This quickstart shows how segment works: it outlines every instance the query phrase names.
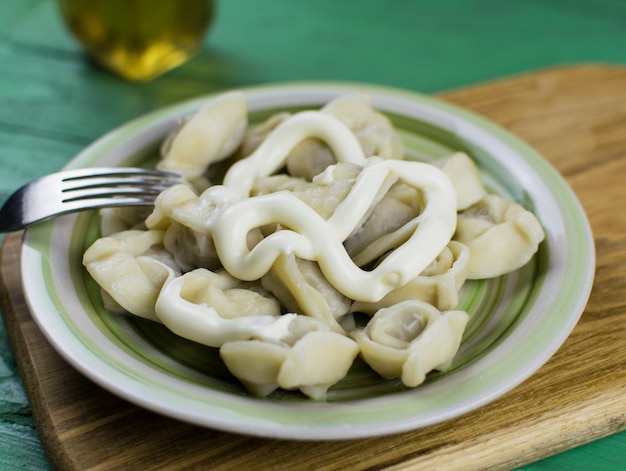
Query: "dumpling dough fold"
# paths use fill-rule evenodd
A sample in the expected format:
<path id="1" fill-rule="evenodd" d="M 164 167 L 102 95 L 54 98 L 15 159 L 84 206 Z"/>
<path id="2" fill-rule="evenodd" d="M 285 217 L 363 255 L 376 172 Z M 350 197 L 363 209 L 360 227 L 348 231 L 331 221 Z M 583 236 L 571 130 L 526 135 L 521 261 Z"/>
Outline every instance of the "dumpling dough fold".
<path id="1" fill-rule="evenodd" d="M 311 323 L 310 330 L 306 330 L 297 338 L 291 341 L 274 342 L 255 340 L 226 342 L 220 349 L 220 355 L 231 373 L 237 377 L 251 393 L 260 396 L 266 396 L 279 387 L 288 390 L 298 389 L 312 399 L 321 400 L 325 398 L 328 389 L 345 377 L 358 353 L 358 347 L 354 340 L 335 332 L 328 331 Z"/>
<path id="2" fill-rule="evenodd" d="M 203 175 L 210 164 L 224 159 L 233 153 L 242 142 L 248 121 L 246 96 L 241 90 L 223 94 L 209 101 L 192 116 L 183 122 L 181 128 L 167 140 L 162 149 L 162 157 L 158 165 L 159 169 L 174 171 L 179 173 L 191 181 L 197 179 Z"/>
<path id="3" fill-rule="evenodd" d="M 227 341 L 255 338 L 275 338 L 284 335 L 290 322 L 295 314 L 281 316 L 278 301 L 251 290 L 238 288 L 239 281 L 233 278 L 225 272 L 216 273 L 200 268 L 177 277 L 171 278 L 164 284 L 156 301 L 155 312 L 162 323 L 177 335 L 211 347 L 219 347 Z"/>
<path id="4" fill-rule="evenodd" d="M 457 306 L 459 298 L 459 292 L 467 277 L 467 269 L 469 261 L 469 249 L 459 242 L 451 241 L 438 257 L 425 271 L 402 287 L 391 291 L 377 303 L 354 302 L 351 307 L 351 312 L 361 312 L 371 315 L 380 309 L 408 300 L 415 299 L 429 303 L 441 310 L 453 309 Z"/>
<path id="5" fill-rule="evenodd" d="M 345 333 L 339 322 L 349 311 L 351 301 L 332 286 L 323 275 L 318 265 L 314 262 L 297 258 L 293 253 L 279 255 L 271 269 L 261 280 L 263 287 L 274 294 L 290 312 L 298 312 L 317 319 L 329 326 L 330 330 Z"/>
<path id="6" fill-rule="evenodd" d="M 358 343 L 362 357 L 371 367 L 383 377 L 398 378 L 408 387 L 415 387 L 423 383 L 428 373 L 433 370 L 444 370 L 450 365 L 459 348 L 464 330 L 469 319 L 468 314 L 462 311 L 447 311 L 442 313 L 432 306 L 421 301 L 414 300 L 402 302 L 393 306 L 379 310 L 364 328 L 355 330 L 350 334 Z"/>
<path id="7" fill-rule="evenodd" d="M 123 309 L 132 314 L 152 320 L 159 321 L 155 314 L 155 303 L 161 288 L 165 281 L 179 273 L 170 255 L 163 248 L 163 231 L 153 230 L 149 231 L 129 230 L 96 240 L 83 255 L 83 264 L 92 277 L 104 291 Z"/>
<path id="8" fill-rule="evenodd" d="M 508 273 L 521 267 L 527 263 L 537 251 L 540 243 L 545 237 L 544 231 L 539 221 L 532 213 L 516 203 L 505 199 L 495 194 L 489 194 L 478 202 L 459 214 L 455 235 L 453 239 L 468 246 L 470 253 L 468 272 L 468 279 L 478 279 L 495 277 Z"/>
<path id="9" fill-rule="evenodd" d="M 457 209 L 460 211 L 465 209 L 481 200 L 487 193 L 484 187 L 477 167 L 473 160 L 466 154 L 462 152 L 457 152 L 436 163 L 448 177 L 452 183 L 455 189 L 457 200 Z"/>

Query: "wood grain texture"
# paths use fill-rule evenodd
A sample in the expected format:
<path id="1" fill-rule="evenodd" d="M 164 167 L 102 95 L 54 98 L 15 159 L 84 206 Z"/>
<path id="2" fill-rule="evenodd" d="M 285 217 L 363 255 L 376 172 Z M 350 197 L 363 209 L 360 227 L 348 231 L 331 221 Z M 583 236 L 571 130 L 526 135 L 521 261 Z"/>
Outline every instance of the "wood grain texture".
<path id="1" fill-rule="evenodd" d="M 18 269 L 20 234 L 8 235 L 1 250 L 2 312 L 46 451 L 55 467 L 72 470 L 105 469 L 264 469 L 404 469 L 487 470 L 510 469 L 571 448 L 626 428 L 626 210 L 626 186 L 622 181 L 626 172 L 626 68 L 589 65 L 546 70 L 441 94 L 441 98 L 475 111 L 498 123 L 533 145 L 566 177 L 587 211 L 594 233 L 597 252 L 596 276 L 589 304 L 572 334 L 549 362 L 524 383 L 495 402 L 452 421 L 415 431 L 386 437 L 337 442 L 299 442 L 253 438 L 199 428 L 145 411 L 104 391 L 71 368 L 49 346 L 30 317 L 22 295 Z"/>

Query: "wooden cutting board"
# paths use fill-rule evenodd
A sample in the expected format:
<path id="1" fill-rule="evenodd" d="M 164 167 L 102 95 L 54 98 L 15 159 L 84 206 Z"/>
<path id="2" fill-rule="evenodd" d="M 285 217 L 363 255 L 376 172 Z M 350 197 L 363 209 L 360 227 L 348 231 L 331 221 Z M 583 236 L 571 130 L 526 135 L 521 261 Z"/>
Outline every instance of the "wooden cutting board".
<path id="1" fill-rule="evenodd" d="M 460 418 L 417 431 L 390 436 L 341 442 L 295 442 L 247 437 L 200 428 L 153 414 L 120 399 L 90 382 L 61 359 L 47 343 L 32 320 L 22 294 L 19 273 L 20 234 L 7 235 L 0 254 L 3 316 L 45 448 L 54 467 L 73 470 L 106 469 L 388 469 L 469 470 L 508 469 L 546 457 L 626 428 L 626 183 L 626 68 L 590 65 L 550 69 L 441 94 L 441 98 L 475 111 L 505 127 L 535 147 L 567 178 L 589 215 L 597 248 L 597 273 L 590 301 L 577 327 L 555 356 L 527 381 L 498 400 Z"/>

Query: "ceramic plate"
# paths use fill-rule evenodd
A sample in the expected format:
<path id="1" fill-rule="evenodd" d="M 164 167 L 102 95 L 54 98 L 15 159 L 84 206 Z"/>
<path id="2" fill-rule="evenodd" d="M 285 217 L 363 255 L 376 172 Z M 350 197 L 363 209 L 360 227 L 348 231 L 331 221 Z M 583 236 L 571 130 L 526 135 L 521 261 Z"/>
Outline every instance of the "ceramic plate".
<path id="1" fill-rule="evenodd" d="M 402 135 L 410 158 L 431 160 L 462 149 L 476 160 L 490 189 L 515 200 L 538 215 L 548 235 L 534 258 L 523 269 L 493 280 L 468 282 L 462 289 L 460 307 L 470 313 L 471 318 L 459 353 L 449 372 L 430 374 L 425 384 L 415 389 L 405 389 L 399 381 L 382 379 L 358 360 L 346 378 L 331 389 L 326 402 L 313 402 L 294 392 L 279 392 L 266 399 L 251 398 L 221 364 L 217 351 L 176 337 L 160 325 L 132 317 L 111 315 L 103 307 L 98 288 L 82 268 L 81 257 L 86 247 L 98 236 L 97 213 L 91 212 L 61 217 L 28 230 L 22 248 L 22 276 L 30 310 L 44 334 L 69 363 L 106 389 L 145 408 L 198 425 L 245 434 L 288 439 L 342 439 L 381 435 L 414 429 L 449 420 L 492 401 L 525 380 L 552 356 L 574 327 L 586 304 L 594 274 L 594 248 L 588 221 L 576 197 L 558 173 L 532 149 L 497 126 L 473 114 L 430 97 L 399 90 L 355 84 L 312 83 L 269 86 L 246 89 L 252 121 L 260 121 L 276 111 L 316 107 L 339 95 L 357 91 L 370 93 L 374 106 L 387 114 Z M 207 96 L 151 113 L 106 135 L 73 159 L 67 167 L 148 165 L 155 160 L 160 142 L 178 119 L 202 105 Z"/>

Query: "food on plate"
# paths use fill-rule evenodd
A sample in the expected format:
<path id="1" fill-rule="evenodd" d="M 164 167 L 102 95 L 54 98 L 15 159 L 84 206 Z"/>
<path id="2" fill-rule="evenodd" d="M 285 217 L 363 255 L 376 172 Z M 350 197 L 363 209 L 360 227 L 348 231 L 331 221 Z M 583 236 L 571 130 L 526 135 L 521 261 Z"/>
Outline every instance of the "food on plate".
<path id="1" fill-rule="evenodd" d="M 225 342 L 220 350 L 220 355 L 231 372 L 240 379 L 251 392 L 260 396 L 266 396 L 278 388 L 289 389 L 298 389 L 313 399 L 323 399 L 329 387 L 343 379 L 347 373 L 359 351 L 357 343 L 349 337 L 330 331 L 322 329 L 307 331 L 301 336 L 289 341 L 274 342 L 266 340 L 250 340 Z"/>
<path id="2" fill-rule="evenodd" d="M 471 255 L 468 270 L 468 279 L 480 279 L 498 276 L 519 268 L 527 263 L 534 254 L 538 245 L 544 239 L 544 232 L 542 226 L 534 215 L 520 205 L 494 194 L 489 194 L 459 213 L 455 236 L 456 240 L 468 246 Z"/>
<path id="3" fill-rule="evenodd" d="M 139 210 L 103 211 L 102 236 L 84 253 L 84 266 L 101 288 L 106 307 L 116 312 L 126 312 L 158 322 L 177 335 L 220 350 L 225 365 L 253 395 L 267 396 L 277 389 L 298 390 L 314 400 L 325 399 L 328 389 L 343 379 L 358 355 L 383 377 L 398 378 L 407 388 L 421 385 L 430 371 L 448 369 L 459 348 L 470 316 L 456 307 L 465 280 L 494 277 L 516 270 L 530 260 L 545 235 L 540 223 L 528 209 L 486 190 L 477 167 L 468 155 L 458 152 L 432 163 L 405 160 L 403 142 L 389 119 L 363 95 L 345 95 L 318 109 L 279 113 L 251 126 L 244 92 L 229 92 L 210 100 L 195 113 L 185 117 L 164 141 L 157 167 L 181 173 L 187 181 L 163 191 L 148 216 Z"/>
<path id="4" fill-rule="evenodd" d="M 375 313 L 364 329 L 355 329 L 351 335 L 357 341 L 362 355 L 366 362 L 383 377 L 400 378 L 406 386 L 413 387 L 420 385 L 425 379 L 427 373 L 433 370 L 442 370 L 449 366 L 461 343 L 462 335 L 469 318 L 466 312 L 454 310 L 441 312 L 428 303 L 415 299 L 401 302 L 379 310 Z"/>
<path id="5" fill-rule="evenodd" d="M 163 248 L 163 232 L 156 230 L 127 230 L 96 240 L 84 255 L 83 262 L 94 279 L 103 288 L 103 296 L 106 307 L 116 312 L 127 312 L 145 318 L 158 321 L 155 312 L 155 304 L 165 280 L 173 274 L 178 274 L 170 253 Z"/>

